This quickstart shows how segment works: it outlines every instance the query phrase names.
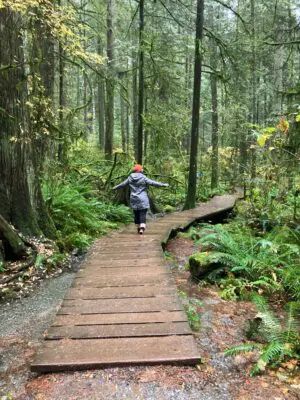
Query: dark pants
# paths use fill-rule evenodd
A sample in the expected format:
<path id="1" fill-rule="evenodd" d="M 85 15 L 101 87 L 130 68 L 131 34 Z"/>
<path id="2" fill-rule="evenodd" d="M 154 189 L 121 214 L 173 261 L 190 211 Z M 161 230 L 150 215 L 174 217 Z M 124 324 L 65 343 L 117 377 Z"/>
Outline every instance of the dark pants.
<path id="1" fill-rule="evenodd" d="M 147 209 L 142 209 L 140 210 L 133 210 L 134 212 L 134 220 L 135 224 L 139 224 L 138 225 L 142 223 L 146 223 L 146 217 Z"/>

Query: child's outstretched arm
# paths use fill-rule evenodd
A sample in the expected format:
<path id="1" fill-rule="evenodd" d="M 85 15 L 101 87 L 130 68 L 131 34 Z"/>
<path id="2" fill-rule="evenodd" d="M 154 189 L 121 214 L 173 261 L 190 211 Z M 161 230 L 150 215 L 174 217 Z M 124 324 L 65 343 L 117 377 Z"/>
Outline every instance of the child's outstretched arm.
<path id="1" fill-rule="evenodd" d="M 128 178 L 122 182 L 114 187 L 113 186 L 113 190 L 121 189 L 128 185 L 129 184 L 129 180 Z"/>
<path id="2" fill-rule="evenodd" d="M 169 185 L 170 184 L 158 182 L 150 179 L 146 177 L 145 176 L 146 182 L 147 184 L 152 186 L 159 187 L 168 187 Z"/>

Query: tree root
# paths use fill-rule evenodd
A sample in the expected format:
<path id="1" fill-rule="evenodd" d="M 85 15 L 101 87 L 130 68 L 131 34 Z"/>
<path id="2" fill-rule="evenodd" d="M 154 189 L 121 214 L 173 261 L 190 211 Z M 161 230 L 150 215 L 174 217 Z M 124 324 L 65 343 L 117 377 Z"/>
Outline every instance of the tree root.
<path id="1" fill-rule="evenodd" d="M 8 283 L 23 275 L 24 271 L 34 265 L 36 258 L 36 253 L 34 254 L 32 254 L 30 258 L 29 258 L 23 263 L 14 268 L 9 271 L 9 276 L 5 277 L 4 278 L 0 280 L 0 285 L 3 285 Z M 12 275 L 10 272 L 13 272 Z"/>

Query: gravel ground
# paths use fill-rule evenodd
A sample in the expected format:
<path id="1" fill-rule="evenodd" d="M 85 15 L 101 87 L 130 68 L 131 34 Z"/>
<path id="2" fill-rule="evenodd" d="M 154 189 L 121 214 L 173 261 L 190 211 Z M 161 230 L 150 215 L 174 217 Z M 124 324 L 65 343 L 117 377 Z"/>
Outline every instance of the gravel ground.
<path id="1" fill-rule="evenodd" d="M 1 317 L 0 324 L 0 338 L 4 338 L 11 335 L 16 336 L 20 335 L 24 338 L 36 339 L 41 337 L 44 330 L 48 327 L 50 322 L 54 317 L 59 306 L 67 290 L 70 286 L 75 275 L 75 271 L 68 273 L 64 273 L 58 277 L 52 278 L 44 281 L 36 291 L 29 297 L 14 301 L 11 303 L 5 303 L 0 305 L 0 313 Z"/>

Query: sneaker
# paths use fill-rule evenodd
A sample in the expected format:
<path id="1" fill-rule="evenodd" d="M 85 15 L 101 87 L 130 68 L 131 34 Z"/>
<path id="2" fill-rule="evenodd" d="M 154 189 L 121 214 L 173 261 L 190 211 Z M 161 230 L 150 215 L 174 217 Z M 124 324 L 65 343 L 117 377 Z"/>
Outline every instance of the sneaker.
<path id="1" fill-rule="evenodd" d="M 140 235 L 144 235 L 143 234 L 145 230 L 145 228 L 139 228 L 138 232 Z"/>

